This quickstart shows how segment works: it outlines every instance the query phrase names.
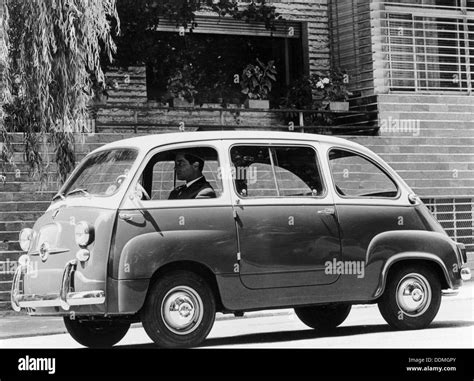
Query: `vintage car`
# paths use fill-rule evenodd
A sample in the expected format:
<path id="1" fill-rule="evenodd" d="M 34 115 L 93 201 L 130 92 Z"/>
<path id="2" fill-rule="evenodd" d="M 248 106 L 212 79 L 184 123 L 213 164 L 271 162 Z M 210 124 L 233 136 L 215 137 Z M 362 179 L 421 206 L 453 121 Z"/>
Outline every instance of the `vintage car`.
<path id="1" fill-rule="evenodd" d="M 105 145 L 86 155 L 32 229 L 24 229 L 20 234 L 21 247 L 28 252 L 20 258 L 11 293 L 13 309 L 25 309 L 33 316 L 63 316 L 68 331 L 77 342 L 87 347 L 108 347 L 120 342 L 133 322 L 140 322 L 152 340 L 161 347 L 195 347 L 203 342 L 213 326 L 217 312 L 241 316 L 244 312 L 292 307 L 304 325 L 325 331 L 332 330 L 344 321 L 355 304 L 377 304 L 384 319 L 395 329 L 422 329 L 430 324 L 438 312 L 443 294 L 452 294 L 471 276 L 463 244 L 454 242 L 404 181 L 378 156 L 363 146 L 335 137 L 285 132 L 228 131 L 224 132 L 187 132 L 138 137 Z"/>

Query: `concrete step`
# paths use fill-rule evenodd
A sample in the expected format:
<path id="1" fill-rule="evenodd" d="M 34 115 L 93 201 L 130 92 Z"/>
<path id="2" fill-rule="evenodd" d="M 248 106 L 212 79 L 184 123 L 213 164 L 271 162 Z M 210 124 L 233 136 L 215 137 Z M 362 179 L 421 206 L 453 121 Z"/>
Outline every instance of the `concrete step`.
<path id="1" fill-rule="evenodd" d="M 95 143 L 107 143 L 112 142 L 118 140 L 124 139 L 131 136 L 121 134 L 117 132 L 118 133 L 96 133 L 92 135 L 84 134 L 75 134 L 74 136 L 76 142 L 80 142 L 84 138 L 86 142 Z M 24 137 L 22 133 L 16 133 L 10 135 L 12 139 L 12 143 L 17 143 L 24 144 Z"/>
<path id="2" fill-rule="evenodd" d="M 404 180 L 425 180 L 448 179 L 452 179 L 452 181 L 456 181 L 457 179 L 464 180 L 470 180 L 474 179 L 474 171 L 461 171 L 451 170 L 447 171 L 433 170 L 426 170 L 422 171 L 416 170 L 400 170 L 397 172 Z"/>
<path id="3" fill-rule="evenodd" d="M 8 263 L 12 262 L 16 262 L 20 256 L 24 254 L 25 252 L 21 250 L 13 251 L 8 251 L 0 250 L 0 262 L 8 262 Z"/>
<path id="4" fill-rule="evenodd" d="M 33 226 L 33 222 L 0 222 L 0 241 L 4 239 L 1 238 L 2 234 L 15 232 L 16 234 L 16 238 L 18 238 L 18 232 L 25 228 L 30 228 Z"/>
<path id="5" fill-rule="evenodd" d="M 392 162 L 394 161 L 388 163 L 391 167 L 397 171 L 418 170 L 421 174 L 425 171 L 434 171 L 438 170 L 443 171 L 474 171 L 474 163 L 470 163 L 466 162 L 465 163 L 445 162 L 417 162 L 416 164 L 408 162 Z M 383 154 L 381 157 L 384 158 Z"/>
<path id="6" fill-rule="evenodd" d="M 444 154 L 455 153 L 460 154 L 469 153 L 473 152 L 472 146 L 464 145 L 465 146 L 455 145 L 449 145 L 444 146 L 432 145 L 418 145 L 413 145 L 406 146 L 388 145 L 369 145 L 371 150 L 378 154 L 385 153 L 431 153 L 435 154 L 437 153 Z"/>
<path id="7" fill-rule="evenodd" d="M 0 295 L 5 293 L 6 292 L 10 293 L 12 286 L 12 282 L 10 281 L 1 281 L 0 284 Z"/>
<path id="8" fill-rule="evenodd" d="M 8 212 L 0 211 L 0 222 L 8 223 L 9 222 L 18 222 L 22 221 L 25 222 L 35 221 L 44 214 L 44 211 L 25 211 L 17 212 L 19 211 L 12 212 Z"/>
<path id="9" fill-rule="evenodd" d="M 414 188 L 426 188 L 430 187 L 435 188 L 444 188 L 457 187 L 466 188 L 473 187 L 472 192 L 474 195 L 474 179 L 466 180 L 462 180 L 458 179 L 454 180 L 450 179 L 405 179 L 408 184 L 409 185 Z"/>
<path id="10" fill-rule="evenodd" d="M 11 191 L 3 192 L 2 189 L 2 185 L 0 185 L 0 202 L 23 202 L 26 200 L 33 202 L 33 201 L 38 202 L 46 201 L 50 202 L 52 198 L 57 192 L 57 190 L 54 190 L 42 192 L 27 192 L 23 191 L 15 192 L 9 192 Z"/>
<path id="11" fill-rule="evenodd" d="M 385 159 L 390 162 L 405 162 L 409 163 L 428 162 L 436 162 L 440 163 L 451 162 L 474 162 L 474 153 L 470 154 L 462 153 L 440 153 L 440 154 L 420 152 L 412 153 L 408 153 L 402 154 L 398 153 L 384 152 L 381 156 Z"/>
<path id="12" fill-rule="evenodd" d="M 433 112 L 454 113 L 458 113 L 474 112 L 474 102 L 467 103 L 461 104 L 455 104 L 417 103 L 400 103 L 384 102 L 379 104 L 377 109 L 381 112 L 398 112 L 402 113 L 419 112 Z"/>
<path id="13" fill-rule="evenodd" d="M 47 162 L 47 158 L 48 156 L 49 160 L 50 165 L 55 162 L 55 158 L 56 156 L 54 152 L 50 151 L 47 154 L 45 153 L 42 154 L 43 161 L 46 166 Z M 14 152 L 13 154 L 13 158 L 12 158 L 15 163 L 19 162 L 21 163 L 25 163 L 24 152 Z M 86 152 L 76 152 L 75 158 L 77 163 L 81 160 L 86 156 Z"/>
<path id="14" fill-rule="evenodd" d="M 7 182 L 0 184 L 0 193 L 17 192 L 38 192 L 42 190 L 46 191 L 51 192 L 57 191 L 59 187 L 56 183 L 47 184 L 43 186 L 38 182 Z M 10 201 L 8 200 L 3 200 L 0 196 L 0 201 Z"/>
<path id="15" fill-rule="evenodd" d="M 365 146 L 378 145 L 410 146 L 413 145 L 437 145 L 441 146 L 446 145 L 450 146 L 455 145 L 463 146 L 470 145 L 474 145 L 474 137 L 435 137 L 430 136 L 426 137 L 422 136 L 406 136 L 376 136 L 372 137 L 352 136 L 340 136 L 343 138 L 356 142 Z"/>
<path id="16" fill-rule="evenodd" d="M 444 104 L 453 105 L 470 105 L 474 103 L 473 97 L 466 95 L 448 95 L 450 94 L 434 95 L 412 94 L 404 93 L 406 94 L 382 94 L 378 95 L 378 103 L 415 104 L 435 104 L 446 105 Z"/>
<path id="17" fill-rule="evenodd" d="M 451 197 L 474 197 L 474 190 L 472 186 L 468 187 L 447 187 L 443 188 L 433 187 L 411 187 L 415 193 L 417 193 L 421 197 L 445 197 L 448 195 Z"/>
<path id="18" fill-rule="evenodd" d="M 470 123 L 466 126 L 470 126 L 472 121 L 472 112 L 469 111 L 465 112 L 456 112 L 450 113 L 439 111 L 428 111 L 424 112 L 420 111 L 400 112 L 389 110 L 391 111 L 387 111 L 381 112 L 379 116 L 379 120 L 385 120 L 389 121 L 389 117 L 393 120 L 404 120 L 429 121 L 430 123 L 434 122 L 438 124 L 443 123 L 452 125 L 458 122 L 465 122 Z"/>
<path id="19" fill-rule="evenodd" d="M 0 242 L 0 250 L 3 251 L 21 251 L 21 248 L 18 241 L 9 241 L 5 240 Z"/>
<path id="20" fill-rule="evenodd" d="M 44 201 L 40 202 L 36 201 L 30 201 L 28 198 L 20 202 L 0 202 L 0 211 L 4 212 L 25 211 L 45 211 L 49 207 L 50 203 L 49 201 Z"/>
<path id="21" fill-rule="evenodd" d="M 19 232 L 17 231 L 10 231 L 0 230 L 0 242 L 9 241 L 18 241 L 19 236 L 18 235 Z"/>

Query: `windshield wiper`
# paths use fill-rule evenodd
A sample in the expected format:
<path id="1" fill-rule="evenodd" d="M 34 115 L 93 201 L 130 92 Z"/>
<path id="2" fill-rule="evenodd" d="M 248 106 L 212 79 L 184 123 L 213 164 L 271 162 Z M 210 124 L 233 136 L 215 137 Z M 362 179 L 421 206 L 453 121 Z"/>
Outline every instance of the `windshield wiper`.
<path id="1" fill-rule="evenodd" d="M 75 189 L 71 191 L 66 194 L 66 197 L 71 195 L 73 194 L 80 193 L 84 193 L 84 195 L 89 196 L 91 195 L 87 192 L 87 190 L 86 189 L 78 188 Z"/>
<path id="2" fill-rule="evenodd" d="M 63 199 L 64 201 L 65 197 L 62 193 L 57 193 L 52 199 L 52 201 L 54 201 L 59 198 L 61 198 L 62 201 Z"/>

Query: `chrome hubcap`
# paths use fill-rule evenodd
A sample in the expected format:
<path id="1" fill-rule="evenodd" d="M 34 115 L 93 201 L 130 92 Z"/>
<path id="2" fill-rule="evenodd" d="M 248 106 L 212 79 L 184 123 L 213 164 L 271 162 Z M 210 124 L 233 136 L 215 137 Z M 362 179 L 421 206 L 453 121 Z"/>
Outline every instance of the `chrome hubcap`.
<path id="1" fill-rule="evenodd" d="M 168 329 L 176 334 L 183 335 L 191 333 L 198 327 L 202 320 L 203 314 L 203 303 L 198 293 L 192 288 L 184 286 L 179 286 L 170 290 L 163 299 L 161 310 L 162 317 L 165 324 Z"/>
<path id="2" fill-rule="evenodd" d="M 429 306 L 431 301 L 431 288 L 426 278 L 419 274 L 414 273 L 412 274 L 408 274 L 402 278 L 398 284 L 396 298 L 397 304 L 401 311 L 408 316 L 413 317 L 419 316 L 424 313 Z"/>

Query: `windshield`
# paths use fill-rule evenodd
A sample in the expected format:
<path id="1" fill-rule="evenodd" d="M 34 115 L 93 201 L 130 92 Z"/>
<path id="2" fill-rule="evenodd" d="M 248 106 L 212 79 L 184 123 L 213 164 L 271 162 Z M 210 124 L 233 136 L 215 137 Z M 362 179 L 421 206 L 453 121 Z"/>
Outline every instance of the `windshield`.
<path id="1" fill-rule="evenodd" d="M 98 152 L 87 158 L 81 165 L 78 171 L 68 183 L 62 194 L 64 196 L 109 196 L 115 194 L 127 177 L 132 166 L 139 152 L 134 149 L 122 149 L 124 148 Z"/>

